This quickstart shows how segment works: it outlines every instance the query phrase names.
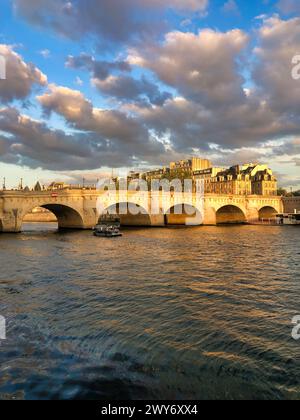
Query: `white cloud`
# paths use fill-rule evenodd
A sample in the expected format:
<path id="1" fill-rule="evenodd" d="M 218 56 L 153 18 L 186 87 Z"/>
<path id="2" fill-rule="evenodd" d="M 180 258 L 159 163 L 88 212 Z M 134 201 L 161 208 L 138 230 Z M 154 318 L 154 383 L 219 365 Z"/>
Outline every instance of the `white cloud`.
<path id="1" fill-rule="evenodd" d="M 43 58 L 48 59 L 51 55 L 51 54 L 50 50 L 46 49 L 39 51 L 39 53 Z"/>
<path id="2" fill-rule="evenodd" d="M 0 102 L 7 103 L 12 101 L 15 99 L 26 99 L 31 92 L 34 86 L 46 86 L 47 82 L 47 77 L 34 65 L 30 63 L 26 63 L 20 55 L 14 51 L 13 47 L 4 44 L 0 44 L 0 55 L 4 58 L 6 65 L 6 80 L 0 80 Z"/>

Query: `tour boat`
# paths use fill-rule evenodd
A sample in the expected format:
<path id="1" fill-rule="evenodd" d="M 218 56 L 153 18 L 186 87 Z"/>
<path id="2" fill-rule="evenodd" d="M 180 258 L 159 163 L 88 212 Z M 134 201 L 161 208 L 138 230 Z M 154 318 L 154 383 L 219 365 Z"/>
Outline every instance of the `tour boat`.
<path id="1" fill-rule="evenodd" d="M 94 236 L 99 237 L 111 238 L 120 237 L 123 235 L 120 231 L 121 223 L 120 218 L 116 216 L 107 215 L 103 215 L 99 217 L 98 223 L 94 229 Z"/>
<path id="2" fill-rule="evenodd" d="M 300 226 L 300 213 L 296 212 L 294 213 L 285 213 L 276 215 L 276 218 L 277 224 L 282 225 L 296 225 Z"/>
<path id="3" fill-rule="evenodd" d="M 111 238 L 120 237 L 122 236 L 122 234 L 117 228 L 104 226 L 97 226 L 94 231 L 94 236 L 99 237 Z"/>

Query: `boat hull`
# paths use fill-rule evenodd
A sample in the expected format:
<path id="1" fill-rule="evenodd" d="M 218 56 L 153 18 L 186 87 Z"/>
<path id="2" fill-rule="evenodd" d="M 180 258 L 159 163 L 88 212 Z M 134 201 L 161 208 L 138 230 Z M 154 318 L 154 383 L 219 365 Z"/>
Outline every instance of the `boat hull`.
<path id="1" fill-rule="evenodd" d="M 112 238 L 121 237 L 123 236 L 122 233 L 106 233 L 94 232 L 94 236 L 96 237 L 107 238 Z"/>

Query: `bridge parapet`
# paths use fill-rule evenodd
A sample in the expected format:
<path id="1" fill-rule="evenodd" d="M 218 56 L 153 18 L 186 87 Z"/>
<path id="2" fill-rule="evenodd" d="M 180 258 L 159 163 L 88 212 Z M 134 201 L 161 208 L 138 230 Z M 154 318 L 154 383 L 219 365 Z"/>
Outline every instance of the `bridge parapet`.
<path id="1" fill-rule="evenodd" d="M 270 213 L 278 213 L 283 212 L 283 202 L 281 197 L 269 196 L 237 196 L 210 194 L 203 196 L 197 194 L 183 193 L 149 192 L 119 191 L 115 193 L 84 189 L 79 190 L 31 191 L 0 191 L 0 231 L 13 232 L 20 232 L 23 218 L 36 207 L 43 207 L 53 212 L 58 219 L 59 226 L 65 228 L 71 228 L 90 229 L 96 224 L 99 213 L 99 203 L 103 212 L 110 207 L 122 203 L 130 203 L 145 209 L 151 221 L 146 225 L 163 226 L 166 222 L 165 215 L 173 208 L 178 205 L 188 205 L 204 215 L 203 224 L 214 225 L 218 223 L 218 215 L 223 214 L 221 219 L 226 221 L 226 217 L 232 218 L 235 211 L 234 220 L 242 220 L 252 222 L 259 220 L 261 212 L 265 209 L 270 209 Z M 131 215 L 130 224 L 142 224 L 135 215 Z M 186 220 L 183 218 L 178 220 Z"/>

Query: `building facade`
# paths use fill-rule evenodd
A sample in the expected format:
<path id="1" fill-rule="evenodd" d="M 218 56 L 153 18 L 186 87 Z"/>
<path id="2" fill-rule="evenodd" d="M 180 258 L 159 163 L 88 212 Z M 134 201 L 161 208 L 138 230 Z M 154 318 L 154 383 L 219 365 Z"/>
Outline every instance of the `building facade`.
<path id="1" fill-rule="evenodd" d="M 207 159 L 199 158 L 190 158 L 192 159 L 183 160 L 176 162 L 171 162 L 170 165 L 170 169 L 171 173 L 181 173 L 185 174 L 188 173 L 192 176 L 196 171 L 206 170 L 212 167 L 212 166 L 211 162 Z"/>
<path id="2" fill-rule="evenodd" d="M 192 179 L 194 172 L 202 170 L 207 170 L 213 166 L 210 161 L 206 159 L 200 158 L 192 158 L 190 159 L 183 160 L 176 162 L 171 162 L 169 167 L 165 167 L 161 168 L 141 174 L 142 178 L 148 181 L 163 179 L 184 179 L 188 178 Z"/>
<path id="3" fill-rule="evenodd" d="M 165 167 L 151 171 L 146 172 L 141 175 L 142 179 L 147 180 L 145 181 L 150 182 L 153 180 L 158 180 L 166 178 L 170 178 L 170 168 L 166 167 Z"/>
<path id="4" fill-rule="evenodd" d="M 237 195 L 246 195 L 277 196 L 278 185 L 277 180 L 272 171 L 266 164 L 252 164 L 236 165 L 229 168 L 219 167 L 214 167 L 208 159 L 198 158 L 190 158 L 192 159 L 183 160 L 176 162 L 171 162 L 169 166 L 142 173 L 136 172 L 131 172 L 128 177 L 128 181 L 143 179 L 150 183 L 154 180 L 169 179 L 167 180 L 179 179 L 183 181 L 185 179 L 193 179 L 195 189 L 197 180 L 204 181 L 204 190 L 206 194 Z"/>
<path id="5" fill-rule="evenodd" d="M 252 195 L 275 196 L 277 195 L 277 181 L 271 169 L 266 165 L 250 164 L 246 164 L 241 166 L 239 164 L 228 169 L 218 168 L 211 168 L 207 170 L 198 171 L 194 172 L 194 180 L 204 180 L 205 188 L 205 193 L 218 194 L 241 195 Z"/>

